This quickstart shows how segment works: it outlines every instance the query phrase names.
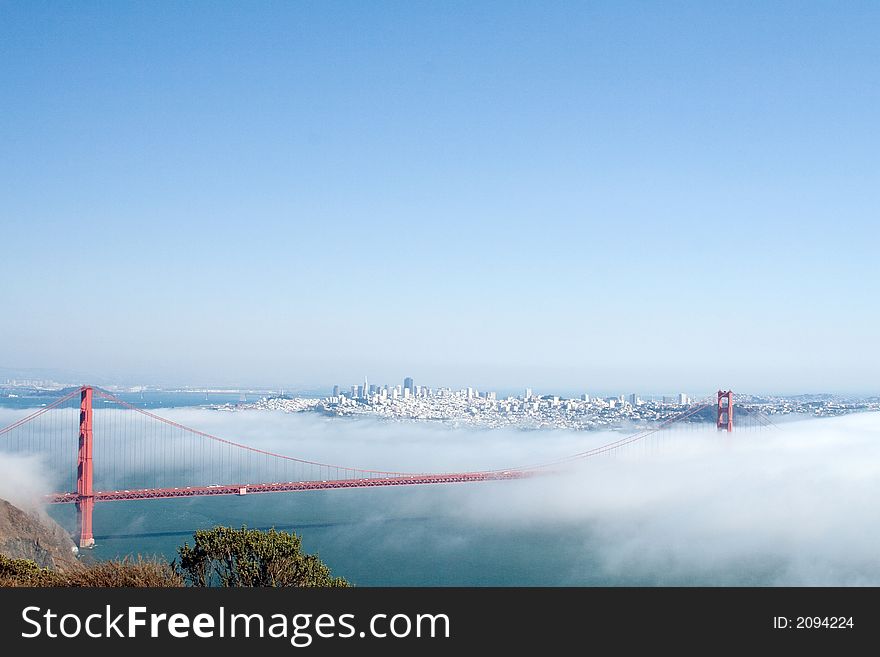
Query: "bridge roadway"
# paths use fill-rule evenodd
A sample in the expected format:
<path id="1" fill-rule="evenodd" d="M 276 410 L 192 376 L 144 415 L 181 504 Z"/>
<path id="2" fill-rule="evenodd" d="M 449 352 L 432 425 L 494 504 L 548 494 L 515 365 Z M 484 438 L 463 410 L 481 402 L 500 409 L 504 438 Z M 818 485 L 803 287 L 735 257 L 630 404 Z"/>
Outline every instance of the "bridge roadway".
<path id="1" fill-rule="evenodd" d="M 476 482 L 520 479 L 534 476 L 538 472 L 526 470 L 511 470 L 462 473 L 432 474 L 420 474 L 386 477 L 249 484 L 167 488 L 154 488 L 108 491 L 98 491 L 93 494 L 94 502 L 100 502 L 229 495 L 355 488 Z M 73 492 L 47 494 L 45 502 L 53 504 L 76 503 L 79 498 L 78 494 Z"/>

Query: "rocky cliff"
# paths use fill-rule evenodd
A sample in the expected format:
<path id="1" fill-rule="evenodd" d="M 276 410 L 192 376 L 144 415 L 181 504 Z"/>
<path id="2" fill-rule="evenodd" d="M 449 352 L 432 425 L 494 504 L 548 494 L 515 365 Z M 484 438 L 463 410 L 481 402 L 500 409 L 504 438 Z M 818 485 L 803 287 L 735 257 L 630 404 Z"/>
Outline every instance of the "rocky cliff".
<path id="1" fill-rule="evenodd" d="M 13 558 L 31 559 L 40 566 L 58 570 L 67 570 L 78 567 L 75 544 L 63 528 L 45 514 L 38 512 L 28 512 L 0 498 L 0 554 Z"/>

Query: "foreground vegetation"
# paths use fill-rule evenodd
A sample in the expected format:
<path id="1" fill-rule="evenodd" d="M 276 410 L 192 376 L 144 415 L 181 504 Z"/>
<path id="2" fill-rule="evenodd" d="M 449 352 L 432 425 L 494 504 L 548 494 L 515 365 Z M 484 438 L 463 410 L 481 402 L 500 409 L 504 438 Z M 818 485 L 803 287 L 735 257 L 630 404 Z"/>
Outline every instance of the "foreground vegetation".
<path id="1" fill-rule="evenodd" d="M 178 549 L 178 558 L 172 563 L 150 559 L 127 559 L 79 565 L 75 568 L 63 571 L 42 568 L 31 560 L 10 558 L 0 555 L 0 587 L 204 587 L 209 586 L 232 587 L 345 587 L 349 585 L 343 578 L 333 577 L 329 569 L 317 556 L 303 553 L 300 536 L 273 529 L 267 531 L 216 527 L 195 532 L 193 547 L 186 543 Z"/>

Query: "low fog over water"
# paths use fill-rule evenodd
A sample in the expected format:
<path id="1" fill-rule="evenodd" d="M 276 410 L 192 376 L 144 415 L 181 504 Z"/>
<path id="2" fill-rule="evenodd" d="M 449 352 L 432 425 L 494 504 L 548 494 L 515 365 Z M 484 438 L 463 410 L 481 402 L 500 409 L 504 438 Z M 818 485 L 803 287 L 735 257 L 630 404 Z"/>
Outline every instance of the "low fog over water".
<path id="1" fill-rule="evenodd" d="M 515 584 L 538 585 L 620 584 L 880 584 L 880 414 L 866 413 L 830 419 L 806 419 L 763 430 L 719 433 L 713 428 L 665 431 L 613 455 L 590 458 L 554 475 L 519 481 L 435 486 L 291 493 L 205 499 L 107 503 L 96 505 L 97 559 L 129 553 L 159 553 L 170 557 L 194 528 L 220 524 L 291 527 L 303 535 L 307 550 L 318 551 L 337 573 L 359 584 Z M 357 467 L 413 471 L 443 471 L 509 467 L 556 458 L 620 438 L 620 433 L 453 429 L 439 425 L 328 418 L 315 415 L 251 411 L 232 413 L 195 409 L 164 409 L 163 416 L 237 441 L 299 457 Z M 0 462 L 0 496 L 21 501 L 47 485 L 34 458 L 3 456 Z M 69 526 L 73 521 L 73 508 L 52 508 L 52 514 Z M 14 413 L 2 409 L 1 424 Z"/>

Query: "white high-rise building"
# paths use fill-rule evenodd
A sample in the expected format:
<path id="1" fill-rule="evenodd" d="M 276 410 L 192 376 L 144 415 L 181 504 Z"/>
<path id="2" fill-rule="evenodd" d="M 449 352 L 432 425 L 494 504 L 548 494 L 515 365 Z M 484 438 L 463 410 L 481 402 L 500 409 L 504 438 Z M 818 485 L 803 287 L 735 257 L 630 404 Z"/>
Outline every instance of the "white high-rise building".
<path id="1" fill-rule="evenodd" d="M 686 393 L 680 393 L 679 396 L 679 404 L 682 405 L 686 405 L 690 403 L 690 399 Z"/>

